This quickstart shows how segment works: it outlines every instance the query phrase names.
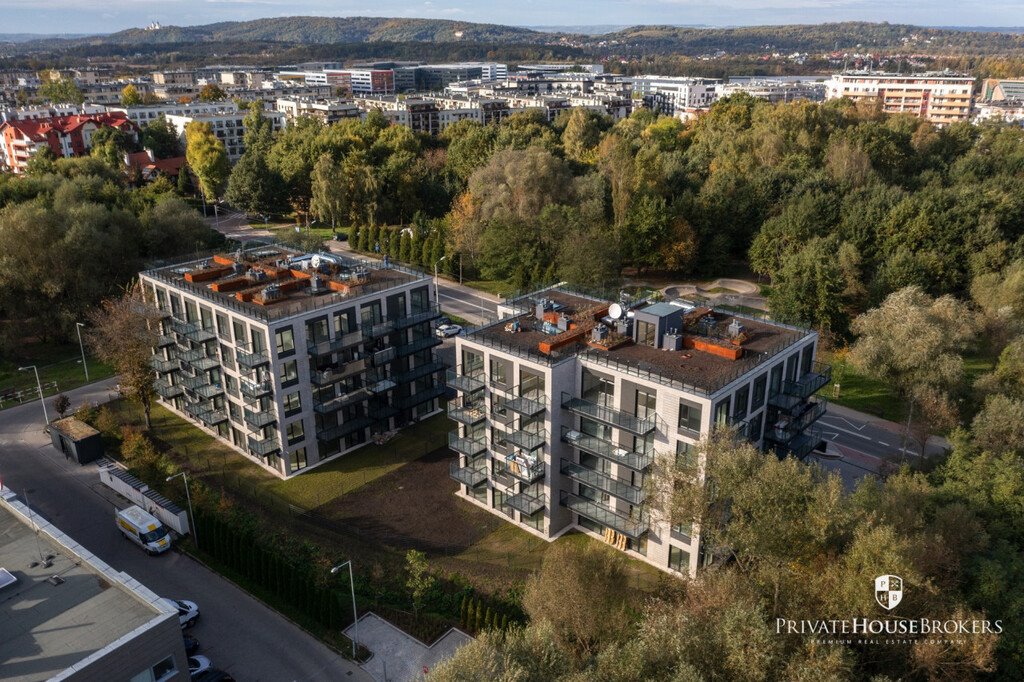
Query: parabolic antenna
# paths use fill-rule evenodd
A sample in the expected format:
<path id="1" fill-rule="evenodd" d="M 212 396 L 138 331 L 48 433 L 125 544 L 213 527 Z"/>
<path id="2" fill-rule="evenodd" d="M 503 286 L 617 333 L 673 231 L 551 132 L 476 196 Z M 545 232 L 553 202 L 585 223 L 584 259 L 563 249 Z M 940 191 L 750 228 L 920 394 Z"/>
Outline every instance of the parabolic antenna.
<path id="1" fill-rule="evenodd" d="M 311 257 L 310 264 L 313 270 L 319 270 L 321 263 L 321 258 L 319 254 L 316 254 Z"/>
<path id="2" fill-rule="evenodd" d="M 616 320 L 621 318 L 623 314 L 622 306 L 618 303 L 612 303 L 609 307 L 608 313 L 609 317 Z"/>

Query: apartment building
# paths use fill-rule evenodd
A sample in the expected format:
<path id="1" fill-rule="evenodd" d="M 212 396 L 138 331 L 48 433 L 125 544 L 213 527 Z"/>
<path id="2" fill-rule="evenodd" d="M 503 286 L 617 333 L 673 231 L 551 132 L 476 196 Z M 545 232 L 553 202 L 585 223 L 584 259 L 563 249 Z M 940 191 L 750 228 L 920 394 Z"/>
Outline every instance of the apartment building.
<path id="1" fill-rule="evenodd" d="M 740 93 L 744 93 L 756 98 L 763 99 L 772 103 L 805 100 L 815 102 L 822 101 L 825 96 L 825 86 L 824 82 L 783 80 L 779 79 L 743 79 L 715 85 L 715 98 L 718 99 Z"/>
<path id="2" fill-rule="evenodd" d="M 479 80 L 485 82 L 503 80 L 508 77 L 508 69 L 506 64 L 490 62 L 463 62 L 459 63 L 429 64 L 414 67 L 415 87 L 422 91 L 440 91 L 452 83 L 469 80 Z"/>
<path id="3" fill-rule="evenodd" d="M 195 116 L 207 114 L 234 113 L 238 111 L 235 101 L 227 100 L 220 102 L 204 102 L 196 101 L 184 103 L 171 101 L 154 104 L 145 104 L 129 106 L 114 106 L 106 107 L 107 111 L 120 112 L 141 127 L 145 126 L 161 117 L 176 116 Z"/>
<path id="4" fill-rule="evenodd" d="M 856 102 L 878 103 L 883 112 L 894 114 L 909 114 L 929 121 L 940 126 L 960 121 L 969 121 L 972 113 L 974 82 L 972 77 L 944 73 L 904 74 L 862 72 L 835 73 L 826 84 L 826 100 L 847 97 Z"/>
<path id="5" fill-rule="evenodd" d="M 830 381 L 830 369 L 815 361 L 817 333 L 722 311 L 683 301 L 614 303 L 554 287 L 503 304 L 502 319 L 457 339 L 456 365 L 447 382 L 459 393 L 447 406 L 455 427 L 448 440 L 458 456 L 449 473 L 460 484 L 457 495 L 548 541 L 573 528 L 601 538 L 629 555 L 672 573 L 691 576 L 715 554 L 702 544 L 699 529 L 652 514 L 646 502 L 646 481 L 657 458 L 695 458 L 697 442 L 714 429 L 727 425 L 771 454 L 805 457 L 822 441 L 814 422 L 825 412 L 826 402 L 812 395 Z"/>
<path id="6" fill-rule="evenodd" d="M 190 678 L 177 610 L 125 573 L 111 567 L 19 500 L 10 489 L 0 485 L 0 622 L 0 676 L 7 682 L 34 682 L 38 680 L 60 680 L 68 682 L 108 682 L 115 679 L 136 682 L 184 682 Z"/>
<path id="7" fill-rule="evenodd" d="M 305 116 L 317 118 L 328 124 L 332 124 L 347 118 L 359 118 L 363 113 L 356 103 L 346 99 L 330 98 L 290 97 L 292 98 L 278 98 L 275 103 L 276 111 L 283 113 L 288 121 Z"/>
<path id="8" fill-rule="evenodd" d="M 132 138 L 137 140 L 139 128 L 120 112 L 97 114 L 58 116 L 23 119 L 7 120 L 0 124 L 0 163 L 14 173 L 24 173 L 29 160 L 41 149 L 48 148 L 58 157 L 72 157 L 87 155 L 92 147 L 92 137 L 101 127 L 113 127 L 124 131 Z"/>
<path id="9" fill-rule="evenodd" d="M 708 109 L 717 98 L 715 88 L 723 82 L 718 79 L 679 77 L 669 77 L 645 75 L 641 76 L 622 78 L 622 82 L 628 84 L 636 96 L 644 101 L 646 106 L 660 113 L 673 116 L 678 110 Z"/>
<path id="10" fill-rule="evenodd" d="M 192 86 L 196 84 L 196 75 L 194 71 L 188 70 L 173 70 L 169 71 L 156 71 L 151 73 L 152 83 L 159 85 Z"/>
<path id="11" fill-rule="evenodd" d="M 278 246 L 262 246 L 144 272 L 139 276 L 147 296 L 161 313 L 161 334 L 152 360 L 157 373 L 156 390 L 161 402 L 279 477 L 288 478 L 355 450 L 382 433 L 390 433 L 438 411 L 438 399 L 444 394 L 443 365 L 433 355 L 439 342 L 430 323 L 440 315 L 428 277 L 414 271 L 326 254 L 309 254 Z"/>
<path id="12" fill-rule="evenodd" d="M 209 123 L 214 133 L 224 144 L 230 162 L 234 163 L 241 157 L 245 150 L 244 145 L 244 121 L 248 112 L 235 109 L 208 113 L 185 115 L 169 115 L 165 118 L 178 132 L 184 150 L 186 143 L 186 129 L 189 123 L 196 121 Z M 271 122 L 272 131 L 276 132 L 283 128 L 286 123 L 285 115 L 281 112 L 264 110 L 262 115 Z"/>

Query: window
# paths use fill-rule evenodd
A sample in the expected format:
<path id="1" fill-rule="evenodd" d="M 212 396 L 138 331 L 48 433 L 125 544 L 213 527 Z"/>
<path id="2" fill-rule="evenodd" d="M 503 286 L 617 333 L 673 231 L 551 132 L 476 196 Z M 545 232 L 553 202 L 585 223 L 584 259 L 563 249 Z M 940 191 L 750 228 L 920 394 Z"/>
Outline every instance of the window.
<path id="1" fill-rule="evenodd" d="M 532 528 L 539 530 L 543 530 L 544 519 L 545 515 L 543 509 L 542 509 L 529 516 L 520 514 L 520 518 L 521 522 Z"/>
<path id="2" fill-rule="evenodd" d="M 483 371 L 484 363 L 482 354 L 471 351 L 467 349 L 463 349 L 462 354 L 462 375 L 469 377 L 478 378 Z"/>
<path id="3" fill-rule="evenodd" d="M 242 322 L 238 320 L 232 320 L 232 327 L 236 345 L 245 346 L 248 342 L 248 335 L 246 329 L 246 325 Z"/>
<path id="4" fill-rule="evenodd" d="M 252 347 L 252 351 L 255 353 L 259 353 L 266 350 L 266 338 L 262 330 L 255 327 L 251 327 Z"/>
<path id="5" fill-rule="evenodd" d="M 152 667 L 132 677 L 129 682 L 161 682 L 172 678 L 178 673 L 173 656 L 169 656 Z"/>
<path id="6" fill-rule="evenodd" d="M 306 335 L 308 344 L 318 344 L 329 340 L 329 326 L 327 317 L 324 317 L 306 322 Z"/>
<path id="7" fill-rule="evenodd" d="M 733 415 L 738 420 L 742 420 L 746 416 L 748 409 L 750 388 L 749 384 L 743 387 L 736 392 L 735 397 Z"/>
<path id="8" fill-rule="evenodd" d="M 289 453 L 289 461 L 290 471 L 293 472 L 303 469 L 307 466 L 306 448 L 304 447 Z"/>
<path id="9" fill-rule="evenodd" d="M 729 415 L 730 399 L 731 398 L 727 397 L 720 401 L 715 405 L 713 414 L 714 418 L 714 425 L 721 426 L 727 424 L 729 420 L 728 415 Z"/>
<path id="10" fill-rule="evenodd" d="M 801 373 L 806 374 L 811 371 L 813 360 L 813 353 L 814 349 L 813 345 L 808 345 L 803 350 L 801 360 Z"/>
<path id="11" fill-rule="evenodd" d="M 767 375 L 763 374 L 754 380 L 753 399 L 750 409 L 753 413 L 763 406 L 766 395 Z"/>
<path id="12" fill-rule="evenodd" d="M 798 366 L 799 362 L 799 352 L 793 354 L 786 360 L 786 378 L 790 381 L 795 381 L 797 377 Z"/>
<path id="13" fill-rule="evenodd" d="M 200 308 L 201 322 L 202 329 L 211 330 L 214 328 L 213 315 L 212 310 L 202 305 Z"/>
<path id="14" fill-rule="evenodd" d="M 291 360 L 282 364 L 280 376 L 282 385 L 288 384 L 289 386 L 292 382 L 296 382 L 298 378 L 297 364 L 295 360 Z"/>
<path id="15" fill-rule="evenodd" d="M 524 397 L 537 399 L 545 393 L 545 381 L 543 375 L 525 370 L 520 370 L 520 395 Z"/>
<path id="16" fill-rule="evenodd" d="M 286 395 L 284 399 L 284 408 L 286 416 L 291 416 L 301 411 L 301 398 L 299 392 L 294 392 Z"/>
<path id="17" fill-rule="evenodd" d="M 690 570 L 690 557 L 689 552 L 675 546 L 670 545 L 668 567 L 671 569 L 688 575 Z"/>
<path id="18" fill-rule="evenodd" d="M 702 413 L 702 406 L 698 403 L 692 402 L 681 398 L 679 410 L 678 428 L 683 431 L 687 431 L 695 433 L 699 433 L 701 429 Z"/>
<path id="19" fill-rule="evenodd" d="M 223 377 L 225 390 L 230 396 L 238 397 L 239 395 L 238 385 L 236 379 L 230 375 L 225 374 Z"/>
<path id="20" fill-rule="evenodd" d="M 289 446 L 290 445 L 304 440 L 304 428 L 302 420 L 298 420 L 288 424 L 286 432 Z"/>
<path id="21" fill-rule="evenodd" d="M 295 349 L 293 328 L 289 326 L 275 331 L 275 340 L 277 355 L 282 356 L 292 354 Z"/>
<path id="22" fill-rule="evenodd" d="M 505 386 L 507 385 L 506 367 L 504 362 L 498 359 L 492 358 L 490 361 L 490 378 L 491 382 L 497 384 Z"/>
<path id="23" fill-rule="evenodd" d="M 770 393 L 773 394 L 778 392 L 781 388 L 783 369 L 783 363 L 780 363 L 773 367 L 770 374 Z"/>
<path id="24" fill-rule="evenodd" d="M 221 344 L 220 348 L 222 363 L 226 368 L 231 369 L 235 368 L 234 356 L 233 351 L 229 346 Z"/>
<path id="25" fill-rule="evenodd" d="M 501 512 L 511 517 L 513 516 L 513 509 L 507 505 L 506 500 L 510 495 L 496 488 L 495 487 L 492 506 Z"/>
<path id="26" fill-rule="evenodd" d="M 187 322 L 196 323 L 199 321 L 198 309 L 196 303 L 193 301 L 187 299 L 185 300 L 186 320 Z"/>
<path id="27" fill-rule="evenodd" d="M 172 315 L 177 318 L 181 319 L 181 313 L 182 307 L 181 300 L 179 296 L 175 294 L 170 294 L 170 302 Z"/>
<path id="28" fill-rule="evenodd" d="M 675 457 L 676 463 L 679 466 L 691 468 L 697 466 L 697 452 L 694 445 L 684 441 L 677 441 Z"/>
<path id="29" fill-rule="evenodd" d="M 636 417 L 640 419 L 649 419 L 656 416 L 656 393 L 642 390 L 636 390 Z"/>
<path id="30" fill-rule="evenodd" d="M 672 536 L 678 539 L 682 539 L 689 543 L 692 537 L 692 523 L 679 523 L 677 524 L 673 524 L 670 529 Z"/>
<path id="31" fill-rule="evenodd" d="M 583 369 L 582 378 L 582 396 L 584 399 L 602 406 L 609 407 L 614 407 L 614 381 L 610 379 L 597 374 L 587 369 Z"/>
<path id="32" fill-rule="evenodd" d="M 656 327 L 655 323 L 641 321 L 637 321 L 637 332 L 636 343 L 651 346 L 657 346 L 656 331 Z"/>

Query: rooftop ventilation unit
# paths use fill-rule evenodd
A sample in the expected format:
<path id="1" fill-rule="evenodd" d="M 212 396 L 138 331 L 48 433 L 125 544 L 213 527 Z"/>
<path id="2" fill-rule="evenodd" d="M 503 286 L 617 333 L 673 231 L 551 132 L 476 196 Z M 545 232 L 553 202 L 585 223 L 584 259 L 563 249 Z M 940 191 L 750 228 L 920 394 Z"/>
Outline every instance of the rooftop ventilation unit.
<path id="1" fill-rule="evenodd" d="M 610 331 L 607 325 L 601 324 L 597 324 L 593 329 L 591 333 L 591 338 L 592 342 L 599 343 L 604 341 L 609 335 Z"/>
<path id="2" fill-rule="evenodd" d="M 741 335 L 744 331 L 744 327 L 737 319 L 733 319 L 728 326 L 728 332 L 730 338 L 736 338 Z"/>
<path id="3" fill-rule="evenodd" d="M 663 335 L 661 347 L 663 350 L 676 351 L 682 350 L 683 338 L 676 329 L 671 329 Z"/>

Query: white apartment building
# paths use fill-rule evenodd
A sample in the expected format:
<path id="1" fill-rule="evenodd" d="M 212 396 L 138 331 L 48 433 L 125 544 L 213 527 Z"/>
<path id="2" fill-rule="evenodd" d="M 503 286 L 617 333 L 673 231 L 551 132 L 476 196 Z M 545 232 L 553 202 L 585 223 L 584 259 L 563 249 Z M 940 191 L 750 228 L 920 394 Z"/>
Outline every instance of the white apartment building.
<path id="1" fill-rule="evenodd" d="M 848 98 L 856 102 L 877 102 L 884 113 L 913 115 L 941 126 L 960 121 L 967 121 L 971 118 L 973 103 L 974 81 L 973 77 L 944 73 L 902 74 L 867 72 L 860 71 L 835 74 L 826 83 L 826 100 Z"/>
<path id="2" fill-rule="evenodd" d="M 329 124 L 348 118 L 359 118 L 363 113 L 356 103 L 350 100 L 335 98 L 324 98 L 292 97 L 290 98 L 278 98 L 275 102 L 276 111 L 283 113 L 289 121 L 305 116 L 317 118 Z"/>
<path id="3" fill-rule="evenodd" d="M 717 98 L 715 87 L 722 83 L 721 79 L 716 79 L 644 75 L 640 76 L 623 78 L 622 82 L 627 83 L 631 86 L 633 93 L 643 100 L 647 106 L 661 113 L 672 115 L 679 109 L 708 109 Z"/>
<path id="4" fill-rule="evenodd" d="M 277 476 L 290 477 L 363 446 L 379 433 L 389 433 L 436 413 L 445 388 L 433 349 L 440 343 L 430 323 L 440 315 L 429 277 L 414 271 L 325 254 L 309 254 L 278 246 L 260 246 L 140 273 L 143 289 L 163 318 L 153 362 L 158 378 L 154 387 L 163 404 Z"/>
<path id="5" fill-rule="evenodd" d="M 233 164 L 244 154 L 244 120 L 248 111 L 236 110 L 223 111 L 190 115 L 169 115 L 165 118 L 178 132 L 183 149 L 187 143 L 186 132 L 187 125 L 194 121 L 209 123 L 214 133 L 224 144 L 229 159 Z M 262 115 L 270 121 L 273 132 L 279 131 L 286 123 L 285 115 L 281 112 L 264 110 Z"/>
<path id="6" fill-rule="evenodd" d="M 633 557 L 672 573 L 692 576 L 715 556 L 715 549 L 703 546 L 699 528 L 652 513 L 646 500 L 646 481 L 657 458 L 696 458 L 696 443 L 714 429 L 726 425 L 773 455 L 804 457 L 819 445 L 821 436 L 814 423 L 825 411 L 826 401 L 811 396 L 830 381 L 830 369 L 815 362 L 816 332 L 719 311 L 683 301 L 614 303 L 552 287 L 506 303 L 499 311 L 504 318 L 456 339 L 456 367 L 447 381 L 459 394 L 447 407 L 455 426 L 448 442 L 457 455 L 449 470 L 461 497 L 548 541 L 572 529 L 597 536 Z"/>
<path id="7" fill-rule="evenodd" d="M 105 110 L 123 112 L 128 118 L 140 126 L 145 126 L 161 117 L 177 116 L 184 117 L 212 114 L 233 114 L 238 112 L 238 108 L 234 101 L 226 100 L 221 102 L 205 102 L 195 101 L 187 103 L 180 103 L 172 101 L 153 104 L 148 104 L 129 106 L 108 106 Z"/>
<path id="8" fill-rule="evenodd" d="M 823 82 L 778 80 L 772 79 L 746 79 L 717 84 L 715 88 L 715 95 L 716 99 L 730 96 L 739 93 L 745 93 L 751 96 L 771 102 L 789 102 L 799 100 L 805 100 L 816 102 L 824 100 L 826 87 Z"/>

